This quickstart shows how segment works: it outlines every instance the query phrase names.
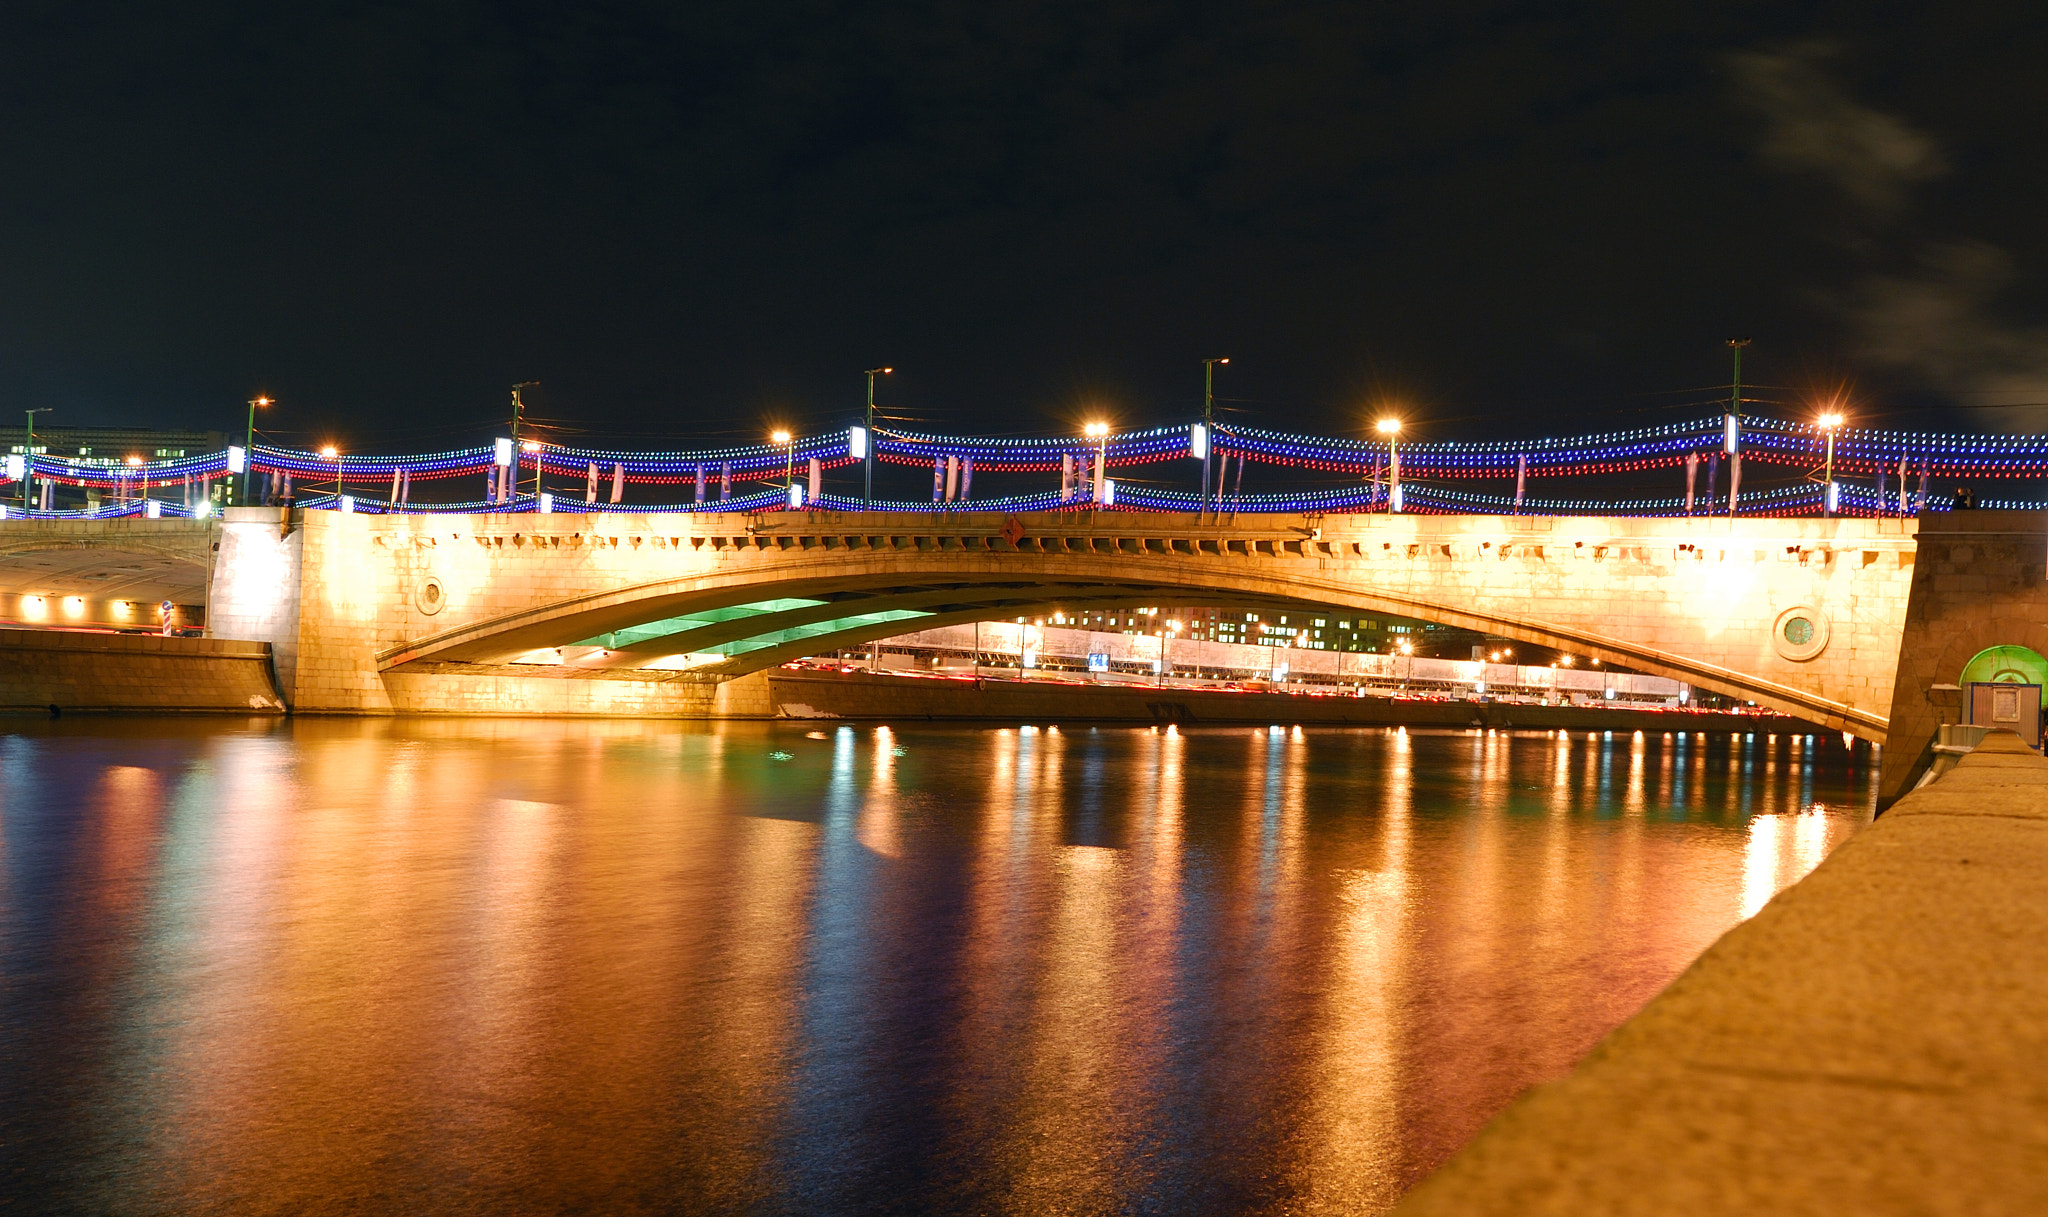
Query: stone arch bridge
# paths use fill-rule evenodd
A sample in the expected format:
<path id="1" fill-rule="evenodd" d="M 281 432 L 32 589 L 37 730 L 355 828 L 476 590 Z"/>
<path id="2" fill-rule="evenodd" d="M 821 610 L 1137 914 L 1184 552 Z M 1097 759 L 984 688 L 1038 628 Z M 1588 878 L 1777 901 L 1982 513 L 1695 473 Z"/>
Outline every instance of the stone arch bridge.
<path id="1" fill-rule="evenodd" d="M 2037 513 L 1957 512 L 1918 519 L 1670 519 L 1462 516 L 1223 517 L 1083 511 L 1004 517 L 965 513 L 367 515 L 247 508 L 217 520 L 0 521 L 0 621 L 19 621 L 25 597 L 198 597 L 214 637 L 269 643 L 279 692 L 299 712 L 718 713 L 737 676 L 797 657 L 936 625 L 1113 605 L 1224 602 L 1408 615 L 1568 650 L 1687 682 L 1887 743 L 1886 799 L 1916 770 L 1941 717 L 1953 718 L 1953 680 L 1972 653 L 2007 643 L 2048 653 L 2048 530 Z M 581 643 L 604 648 L 597 665 L 553 670 L 507 661 L 535 650 Z M 677 671 L 674 655 L 712 661 Z"/>
<path id="2" fill-rule="evenodd" d="M 273 643 L 281 692 L 300 711 L 368 712 L 497 708 L 534 667 L 508 662 L 538 649 L 589 644 L 605 652 L 559 705 L 515 692 L 510 708 L 647 712 L 662 685 L 701 686 L 798 657 L 935 625 L 1113 605 L 1215 602 L 1323 608 L 1413 616 L 1581 653 L 1752 701 L 1863 736 L 1884 735 L 1917 549 L 1911 523 L 1897 520 L 1649 519 L 1451 516 L 1244 517 L 1213 522 L 1186 515 L 1068 512 L 1003 518 L 968 513 L 380 516 L 245 509 L 223 521 L 208 610 L 214 634 Z M 686 653 L 701 666 L 670 671 Z"/>

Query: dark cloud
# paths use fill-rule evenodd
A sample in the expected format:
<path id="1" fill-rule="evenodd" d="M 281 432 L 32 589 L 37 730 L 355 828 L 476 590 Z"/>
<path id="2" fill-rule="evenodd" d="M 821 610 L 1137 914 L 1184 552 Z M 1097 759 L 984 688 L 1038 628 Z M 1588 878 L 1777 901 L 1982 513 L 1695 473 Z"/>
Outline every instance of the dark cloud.
<path id="1" fill-rule="evenodd" d="M 1767 161 L 1789 170 L 1819 174 L 1837 186 L 1851 201 L 1884 216 L 1903 207 L 1910 187 L 1944 174 L 1948 165 L 1934 142 L 1899 118 L 1851 100 L 1824 66 L 1838 51 L 1831 43 L 1811 43 L 1782 52 L 1748 51 L 1730 56 L 1740 95 L 1769 120 L 1760 149 Z"/>
<path id="2" fill-rule="evenodd" d="M 1854 99 L 1834 73 L 1842 54 L 1834 43 L 1808 42 L 1777 50 L 1740 52 L 1729 56 L 1738 96 L 1768 119 L 1760 154 L 1780 170 L 1820 178 L 1862 212 L 1838 234 L 1869 262 L 1883 263 L 1887 247 L 1903 252 L 1903 267 L 1862 271 L 1844 289 L 1815 294 L 1834 303 L 1845 320 L 1853 354 L 1863 366 L 1949 397 L 1972 414 L 1971 424 L 1997 430 L 2039 426 L 2048 413 L 2048 326 L 2010 318 L 2010 294 L 2022 276 L 2012 252 L 1991 242 L 1938 233 L 1916 205 L 1915 189 L 1946 175 L 1951 164 L 1938 142 L 1903 119 Z"/>

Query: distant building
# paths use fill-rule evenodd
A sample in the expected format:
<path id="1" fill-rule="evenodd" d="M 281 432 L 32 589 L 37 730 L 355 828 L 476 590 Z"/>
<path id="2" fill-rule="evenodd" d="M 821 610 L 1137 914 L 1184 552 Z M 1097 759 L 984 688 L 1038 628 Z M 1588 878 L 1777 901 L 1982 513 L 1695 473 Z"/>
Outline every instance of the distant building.
<path id="1" fill-rule="evenodd" d="M 32 446 L 29 441 L 26 426 L 11 431 L 0 430 L 0 451 L 10 455 L 29 453 L 100 467 L 122 467 L 134 461 L 149 462 L 215 453 L 243 439 L 220 431 L 129 427 L 82 427 L 37 423 Z M 98 506 L 101 500 L 100 491 L 55 484 L 49 488 L 51 506 L 62 510 Z M 165 498 L 164 488 L 151 488 L 155 498 Z"/>
<path id="2" fill-rule="evenodd" d="M 1156 633 L 1178 621 L 1173 637 L 1193 640 L 1351 652 L 1388 653 L 1407 643 L 1416 655 L 1465 658 L 1474 646 L 1488 646 L 1488 637 L 1475 631 L 1408 618 L 1311 610 L 1285 612 L 1221 607 L 1169 607 L 1159 606 L 1054 613 L 1045 623 L 1127 634 Z"/>
<path id="3" fill-rule="evenodd" d="M 7 436 L 4 452 L 11 454 L 30 452 L 105 466 L 126 465 L 131 457 L 150 462 L 222 451 L 232 442 L 240 443 L 241 436 L 230 438 L 226 432 L 132 427 L 78 427 L 39 423 L 35 428 L 34 448 L 29 447 L 25 426 L 12 432 L 0 431 L 0 436 Z"/>

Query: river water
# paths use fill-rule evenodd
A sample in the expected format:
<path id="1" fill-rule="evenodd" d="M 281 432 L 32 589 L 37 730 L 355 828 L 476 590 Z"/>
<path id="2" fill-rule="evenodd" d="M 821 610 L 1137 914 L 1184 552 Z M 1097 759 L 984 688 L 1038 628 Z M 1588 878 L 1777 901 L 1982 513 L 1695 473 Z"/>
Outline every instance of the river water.
<path id="1" fill-rule="evenodd" d="M 1529 1084 L 1557 1077 L 1727 930 L 1869 818 L 1876 758 L 1830 737 L 1203 729 L 978 728 L 487 721 L 0 720 L 0 1196 L 14 1213 L 1362 1213 L 1384 1208 Z"/>

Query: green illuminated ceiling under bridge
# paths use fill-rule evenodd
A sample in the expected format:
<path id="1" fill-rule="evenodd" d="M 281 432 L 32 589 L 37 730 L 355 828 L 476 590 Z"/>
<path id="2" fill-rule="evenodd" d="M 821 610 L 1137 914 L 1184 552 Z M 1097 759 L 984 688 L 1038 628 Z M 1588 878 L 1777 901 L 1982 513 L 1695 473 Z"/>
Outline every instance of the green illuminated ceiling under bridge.
<path id="1" fill-rule="evenodd" d="M 768 600 L 704 611 L 653 621 L 584 640 L 576 645 L 598 646 L 613 650 L 687 631 L 763 615 L 819 606 L 827 602 L 815 599 L 791 598 Z"/>
<path id="2" fill-rule="evenodd" d="M 705 648 L 704 652 L 731 656 L 856 629 L 866 626 L 906 621 L 932 616 L 932 612 L 920 610 L 887 610 L 797 626 Z"/>
<path id="3" fill-rule="evenodd" d="M 1967 685 L 1973 682 L 2036 684 L 2043 686 L 2043 704 L 2048 707 L 2048 659 L 2028 648 L 2015 645 L 2000 645 L 1981 651 L 1966 664 L 1959 678 L 1959 684 Z"/>

